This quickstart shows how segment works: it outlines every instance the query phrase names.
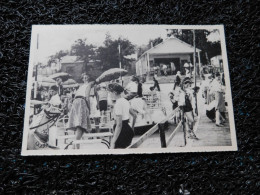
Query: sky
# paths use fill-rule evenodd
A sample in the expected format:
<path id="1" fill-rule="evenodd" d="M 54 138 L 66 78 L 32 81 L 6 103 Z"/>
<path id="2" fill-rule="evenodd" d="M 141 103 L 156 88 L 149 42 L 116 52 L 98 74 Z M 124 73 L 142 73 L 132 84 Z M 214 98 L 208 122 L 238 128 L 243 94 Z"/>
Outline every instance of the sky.
<path id="1" fill-rule="evenodd" d="M 61 50 L 69 50 L 74 42 L 78 39 L 87 39 L 86 42 L 88 44 L 92 44 L 98 47 L 103 45 L 107 31 L 110 34 L 113 40 L 117 39 L 121 36 L 124 38 L 126 38 L 134 44 L 140 46 L 148 43 L 149 39 L 154 39 L 160 37 L 164 39 L 167 38 L 167 26 L 151 25 L 38 25 L 33 27 L 32 36 L 31 49 L 36 50 L 37 40 L 37 34 L 39 34 L 38 43 L 38 49 L 36 53 L 37 57 L 37 61 L 46 64 L 49 56 L 53 55 L 57 52 Z M 214 33 L 209 36 L 209 41 L 215 41 L 219 39 L 219 33 Z"/>

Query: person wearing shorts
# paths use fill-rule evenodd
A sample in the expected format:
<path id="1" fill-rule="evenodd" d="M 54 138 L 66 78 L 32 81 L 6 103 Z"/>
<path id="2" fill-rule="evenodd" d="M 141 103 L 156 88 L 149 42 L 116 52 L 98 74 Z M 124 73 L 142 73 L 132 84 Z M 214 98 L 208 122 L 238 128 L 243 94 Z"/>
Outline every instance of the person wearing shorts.
<path id="1" fill-rule="evenodd" d="M 188 138 L 193 139 L 198 139 L 195 134 L 193 129 L 194 121 L 194 117 L 192 103 L 192 98 L 193 96 L 191 92 L 190 93 L 191 81 L 190 79 L 184 79 L 182 83 L 182 90 L 180 90 L 179 100 L 178 104 L 181 108 L 183 112 L 183 114 L 186 120 L 185 125 L 186 131 L 187 129 Z"/>
<path id="2" fill-rule="evenodd" d="M 107 111 L 108 99 L 108 93 L 106 89 L 106 84 L 102 83 L 101 85 L 100 83 L 100 89 L 97 93 L 97 99 L 99 103 L 99 109 L 102 113 L 102 111 Z"/>

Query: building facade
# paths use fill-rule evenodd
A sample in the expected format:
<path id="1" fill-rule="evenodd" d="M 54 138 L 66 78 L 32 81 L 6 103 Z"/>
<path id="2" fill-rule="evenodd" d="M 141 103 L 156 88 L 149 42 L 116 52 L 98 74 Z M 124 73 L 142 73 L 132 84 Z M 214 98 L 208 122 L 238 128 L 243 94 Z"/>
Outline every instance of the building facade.
<path id="1" fill-rule="evenodd" d="M 200 54 L 201 50 L 196 48 L 196 49 L 192 46 L 180 40 L 175 37 L 171 37 L 166 39 L 166 40 L 152 48 L 147 51 L 140 56 L 136 63 L 136 74 L 139 75 L 149 75 L 153 70 L 155 66 L 159 66 L 160 68 L 160 64 L 164 64 L 168 66 L 169 68 L 171 63 L 174 63 L 175 68 L 175 72 L 179 71 L 184 72 L 184 67 L 183 67 L 186 62 L 193 61 L 193 56 L 195 51 L 196 52 L 198 57 L 199 65 L 200 66 L 201 66 L 200 59 Z"/>
<path id="2" fill-rule="evenodd" d="M 70 74 L 74 80 L 78 82 L 82 82 L 81 77 L 82 73 L 86 71 L 85 70 L 84 61 L 77 60 L 78 58 L 78 56 L 65 56 L 62 58 L 61 65 L 61 72 L 65 72 Z"/>

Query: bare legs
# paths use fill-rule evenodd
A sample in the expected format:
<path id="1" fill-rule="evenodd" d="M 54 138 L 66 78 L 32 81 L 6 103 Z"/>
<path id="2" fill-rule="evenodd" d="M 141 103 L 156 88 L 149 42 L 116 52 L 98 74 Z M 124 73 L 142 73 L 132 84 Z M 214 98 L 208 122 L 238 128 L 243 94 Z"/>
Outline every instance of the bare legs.
<path id="1" fill-rule="evenodd" d="M 193 139 L 197 139 L 197 138 L 193 130 L 194 119 L 192 111 L 188 112 L 185 112 L 184 115 L 185 116 L 187 121 L 186 120 L 185 127 L 188 133 L 189 138 Z"/>
<path id="2" fill-rule="evenodd" d="M 225 126 L 222 124 L 221 123 L 225 121 L 224 117 L 223 117 L 219 111 L 220 110 L 216 110 L 216 125 L 219 126 Z"/>
<path id="3" fill-rule="evenodd" d="M 80 140 L 82 138 L 83 134 L 84 133 L 82 128 L 81 127 L 77 127 L 76 132 L 76 140 Z M 79 149 L 80 148 L 80 144 L 76 144 L 76 149 Z"/>

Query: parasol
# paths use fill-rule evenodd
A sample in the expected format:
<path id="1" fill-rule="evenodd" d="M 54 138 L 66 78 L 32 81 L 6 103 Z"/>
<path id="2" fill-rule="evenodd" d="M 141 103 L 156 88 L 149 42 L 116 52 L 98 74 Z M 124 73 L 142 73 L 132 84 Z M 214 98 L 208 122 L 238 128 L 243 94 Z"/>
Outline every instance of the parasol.
<path id="1" fill-rule="evenodd" d="M 79 87 L 79 85 L 76 81 L 72 79 L 68 79 L 68 80 L 62 83 L 63 88 L 70 88 Z"/>
<path id="2" fill-rule="evenodd" d="M 110 69 L 102 73 L 96 80 L 96 82 L 100 83 L 103 82 L 109 81 L 119 78 L 121 76 L 123 76 L 127 74 L 127 71 L 123 69 L 117 68 L 113 68 L 111 69 Z"/>
<path id="3" fill-rule="evenodd" d="M 63 85 L 78 84 L 77 83 L 76 81 L 72 79 L 68 79 L 67 81 L 63 82 Z"/>
<path id="4" fill-rule="evenodd" d="M 44 87 L 50 87 L 56 84 L 52 82 L 38 82 L 39 84 L 39 86 Z"/>
<path id="5" fill-rule="evenodd" d="M 37 81 L 41 83 L 41 82 L 54 83 L 55 83 L 55 80 L 51 79 L 51 78 L 39 75 L 37 77 Z M 35 80 L 35 77 L 33 77 L 33 80 Z"/>
<path id="6" fill-rule="evenodd" d="M 70 74 L 63 72 L 59 72 L 61 73 L 56 73 L 52 75 L 49 76 L 49 78 L 54 79 L 54 80 L 58 78 L 61 78 L 63 82 L 64 81 L 65 81 L 72 77 Z"/>
<path id="7" fill-rule="evenodd" d="M 47 104 L 48 102 L 41 101 L 37 100 L 32 100 L 30 101 L 31 105 L 36 105 Z"/>
<path id="8" fill-rule="evenodd" d="M 63 85 L 65 84 L 62 85 L 64 89 L 65 88 L 75 88 L 79 87 L 79 84 L 77 83 L 73 84 L 67 84 Z"/>
<path id="9" fill-rule="evenodd" d="M 39 75 L 37 78 L 37 83 L 38 81 L 39 86 L 46 87 L 51 87 L 51 86 L 55 85 L 55 80 L 51 79 L 51 78 Z"/>

